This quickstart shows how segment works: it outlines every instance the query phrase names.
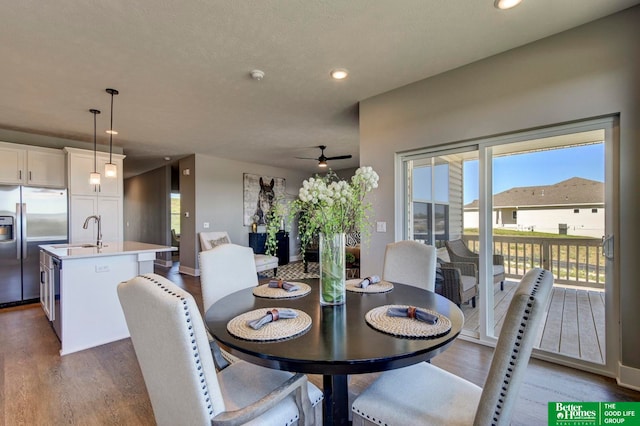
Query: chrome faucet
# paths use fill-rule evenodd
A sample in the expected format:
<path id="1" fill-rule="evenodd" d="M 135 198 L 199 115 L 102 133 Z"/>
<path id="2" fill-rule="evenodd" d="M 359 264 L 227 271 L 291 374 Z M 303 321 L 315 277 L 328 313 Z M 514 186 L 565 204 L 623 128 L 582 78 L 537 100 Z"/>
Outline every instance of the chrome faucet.
<path id="1" fill-rule="evenodd" d="M 87 229 L 90 219 L 95 219 L 96 223 L 97 223 L 97 239 L 96 244 L 98 248 L 102 248 L 103 244 L 102 242 L 101 221 L 101 216 L 99 215 L 92 215 L 87 217 L 84 223 L 83 228 L 83 229 Z"/>

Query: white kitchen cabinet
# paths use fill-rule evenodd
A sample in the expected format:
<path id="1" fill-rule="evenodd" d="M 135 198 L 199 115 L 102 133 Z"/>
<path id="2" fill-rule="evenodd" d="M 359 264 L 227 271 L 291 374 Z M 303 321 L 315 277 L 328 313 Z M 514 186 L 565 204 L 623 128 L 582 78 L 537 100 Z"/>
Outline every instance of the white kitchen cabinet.
<path id="1" fill-rule="evenodd" d="M 0 142 L 0 183 L 5 184 L 10 184 L 62 188 L 66 187 L 65 175 L 65 155 L 61 150 Z"/>
<path id="2" fill-rule="evenodd" d="M 112 159 L 118 170 L 118 176 L 114 178 L 105 178 L 104 173 L 104 164 L 109 163 L 109 153 L 96 153 L 96 169 L 101 175 L 101 185 L 89 185 L 89 174 L 94 171 L 94 155 L 93 151 L 70 148 L 64 148 L 67 154 L 68 176 L 69 210 L 69 242 L 74 244 L 83 243 L 90 243 L 95 244 L 97 239 L 97 225 L 93 219 L 89 222 L 87 230 L 83 229 L 83 225 L 87 217 L 94 215 L 101 215 L 102 241 L 106 243 L 123 241 L 123 155 L 113 154 Z"/>
<path id="3" fill-rule="evenodd" d="M 109 162 L 109 154 L 100 152 L 96 154 L 95 167 L 94 166 L 94 156 L 93 151 L 65 148 L 68 154 L 68 169 L 69 175 L 68 186 L 70 195 L 93 195 L 98 194 L 102 196 L 114 196 L 118 197 L 122 195 L 122 191 L 123 181 L 122 177 L 123 171 L 123 160 L 124 156 L 117 154 L 112 154 L 112 161 L 117 166 L 118 176 L 115 178 L 105 178 L 104 171 L 105 164 Z M 89 183 L 89 176 L 94 170 L 101 174 L 101 183 L 98 185 L 93 185 Z"/>
<path id="4" fill-rule="evenodd" d="M 26 150 L 20 148 L 16 148 L 14 144 L 7 144 L 3 143 L 0 146 L 0 183 L 7 184 L 22 184 L 24 179 L 25 159 Z"/>
<path id="5" fill-rule="evenodd" d="M 65 156 L 61 150 L 37 150 L 29 149 L 27 152 L 27 163 L 26 184 L 32 186 L 41 186 L 61 188 L 66 187 Z"/>
<path id="6" fill-rule="evenodd" d="M 76 195 L 70 196 L 69 211 L 70 224 L 69 227 L 69 241 L 74 244 L 87 243 L 95 244 L 97 240 L 97 224 L 93 218 L 89 223 L 87 229 L 82 228 L 87 217 L 94 215 L 101 215 L 101 220 L 102 242 L 117 242 L 123 240 L 123 212 L 122 199 L 118 197 L 104 197 L 97 195 L 90 196 Z"/>
<path id="7" fill-rule="evenodd" d="M 54 288 L 52 256 L 41 250 L 40 253 L 40 302 L 43 310 L 50 321 L 54 320 L 53 314 L 54 314 L 53 304 L 55 300 Z"/>

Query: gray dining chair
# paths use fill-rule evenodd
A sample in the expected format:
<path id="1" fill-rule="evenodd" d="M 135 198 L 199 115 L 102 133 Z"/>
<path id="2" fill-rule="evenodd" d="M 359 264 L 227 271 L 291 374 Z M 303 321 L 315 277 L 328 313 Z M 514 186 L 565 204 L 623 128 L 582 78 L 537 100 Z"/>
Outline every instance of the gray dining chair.
<path id="1" fill-rule="evenodd" d="M 352 406 L 353 414 L 353 426 L 426 424 L 431 425 L 509 425 L 519 389 L 522 384 L 539 325 L 544 317 L 553 285 L 553 277 L 551 272 L 539 268 L 530 270 L 522 279 L 510 303 L 494 353 L 487 379 L 483 388 L 428 363 L 420 363 L 407 367 L 385 372 L 355 400 Z"/>
<path id="2" fill-rule="evenodd" d="M 209 250 L 200 252 L 199 256 L 200 276 L 204 313 L 218 300 L 236 291 L 251 287 L 255 287 L 259 284 L 255 269 L 254 254 L 251 248 L 230 243 L 216 246 Z M 217 369 L 224 369 L 228 363 L 236 362 L 238 358 L 221 349 L 214 342 L 213 337 L 209 335 Z"/>
<path id="3" fill-rule="evenodd" d="M 432 291 L 435 289 L 436 253 L 435 247 L 426 245 L 415 241 L 407 240 L 387 244 L 385 252 L 382 280 L 410 285 Z"/>
<path id="4" fill-rule="evenodd" d="M 217 374 L 215 370 L 202 317 L 192 296 L 164 277 L 154 274 L 145 274 L 119 284 L 117 290 L 136 354 L 149 395 L 157 425 L 238 425 L 242 424 L 261 425 L 301 425 L 320 424 L 322 415 L 321 404 L 323 397 L 321 391 L 307 380 L 305 375 L 264 368 L 239 360 Z"/>

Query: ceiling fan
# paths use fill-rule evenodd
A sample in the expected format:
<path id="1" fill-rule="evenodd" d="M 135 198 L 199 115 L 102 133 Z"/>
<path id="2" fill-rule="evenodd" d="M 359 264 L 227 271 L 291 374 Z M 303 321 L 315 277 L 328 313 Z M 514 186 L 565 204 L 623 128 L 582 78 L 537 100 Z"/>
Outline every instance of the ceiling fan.
<path id="1" fill-rule="evenodd" d="M 321 153 L 319 157 L 315 158 L 303 157 L 297 157 L 295 158 L 304 159 L 309 159 L 318 161 L 318 166 L 323 168 L 327 167 L 327 161 L 330 160 L 334 160 L 347 159 L 352 158 L 352 155 L 343 155 L 339 156 L 327 157 L 324 155 L 324 151 L 327 147 L 324 145 L 319 145 L 321 146 L 316 147 L 321 149 Z"/>

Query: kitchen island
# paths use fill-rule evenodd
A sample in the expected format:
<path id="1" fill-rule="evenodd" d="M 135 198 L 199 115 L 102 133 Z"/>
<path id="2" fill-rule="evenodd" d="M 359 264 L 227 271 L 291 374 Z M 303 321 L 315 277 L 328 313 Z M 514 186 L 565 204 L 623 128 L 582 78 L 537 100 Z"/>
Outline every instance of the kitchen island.
<path id="1" fill-rule="evenodd" d="M 118 298 L 116 289 L 118 284 L 140 274 L 153 272 L 156 253 L 176 250 L 175 247 L 157 245 L 137 242 L 126 241 L 117 243 L 107 242 L 101 248 L 91 244 L 65 244 L 40 246 L 41 280 L 41 304 L 61 342 L 60 354 L 64 355 L 129 337 L 129 333 Z"/>

